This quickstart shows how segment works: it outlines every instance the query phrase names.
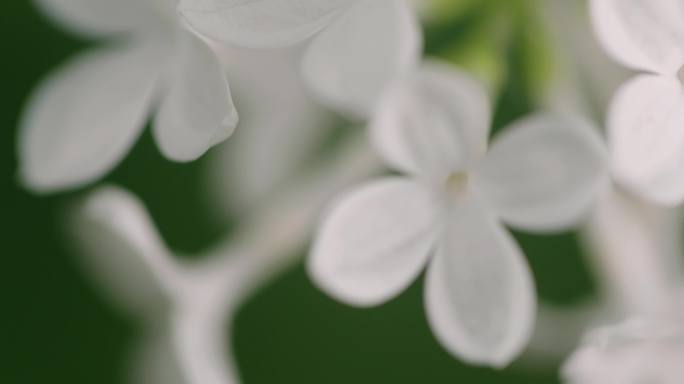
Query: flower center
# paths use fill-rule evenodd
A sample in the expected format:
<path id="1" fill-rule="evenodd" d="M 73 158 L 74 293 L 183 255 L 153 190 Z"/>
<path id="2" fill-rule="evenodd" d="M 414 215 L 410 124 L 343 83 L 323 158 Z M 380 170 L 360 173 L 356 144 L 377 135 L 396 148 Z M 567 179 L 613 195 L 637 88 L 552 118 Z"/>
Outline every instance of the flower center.
<path id="1" fill-rule="evenodd" d="M 461 195 L 466 189 L 468 185 L 469 179 L 468 173 L 464 172 L 456 172 L 451 174 L 450 174 L 446 181 L 446 187 L 450 194 Z"/>

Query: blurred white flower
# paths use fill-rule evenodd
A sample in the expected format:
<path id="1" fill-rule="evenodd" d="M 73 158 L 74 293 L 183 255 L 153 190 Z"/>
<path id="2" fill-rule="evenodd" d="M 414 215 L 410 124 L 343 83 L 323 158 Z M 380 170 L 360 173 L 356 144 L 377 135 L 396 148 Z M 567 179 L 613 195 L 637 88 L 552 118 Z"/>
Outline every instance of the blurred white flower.
<path id="1" fill-rule="evenodd" d="M 610 139 L 614 176 L 622 185 L 651 202 L 671 205 L 679 204 L 684 198 L 684 94 L 681 87 L 684 76 L 684 3 L 677 0 L 592 0 L 590 4 L 594 27 L 605 50 L 616 60 L 628 67 L 645 72 L 624 85 L 617 93 L 608 114 L 607 123 Z"/>
<path id="2" fill-rule="evenodd" d="M 112 39 L 105 47 L 97 48 L 72 60 L 43 83 L 32 98 L 23 118 L 19 139 L 20 171 L 23 181 L 29 188 L 39 191 L 53 191 L 82 185 L 100 177 L 114 167 L 126 154 L 139 136 L 152 109 L 158 106 L 153 132 L 162 152 L 172 160 L 189 161 L 200 156 L 211 147 L 230 136 L 238 120 L 223 69 L 210 47 L 204 42 L 186 31 L 174 12 L 175 2 L 170 0 L 39 0 L 39 4 L 54 18 L 77 32 L 90 37 Z"/>
<path id="3" fill-rule="evenodd" d="M 420 57 L 422 42 L 417 17 L 413 5 L 405 0 L 236 0 L 180 0 L 179 10 L 189 25 L 202 35 L 219 42 L 250 48 L 271 48 L 291 45 L 305 40 L 315 35 L 304 54 L 302 66 L 304 80 L 315 95 L 322 101 L 335 109 L 359 118 L 366 118 L 371 114 L 380 95 L 391 79 L 413 67 Z"/>
<path id="4" fill-rule="evenodd" d="M 240 113 L 240 127 L 229 141 L 210 154 L 210 165 L 207 169 L 207 180 L 212 201 L 218 209 L 214 211 L 223 215 L 245 214 L 281 191 L 321 150 L 321 146 L 330 135 L 335 122 L 328 113 L 309 96 L 299 77 L 299 65 L 301 49 L 253 50 L 221 47 L 221 56 L 230 70 L 228 74 L 235 103 Z"/>
<path id="5" fill-rule="evenodd" d="M 549 107 L 562 112 L 585 115 L 597 120 L 603 120 L 603 115 L 613 95 L 620 85 L 632 75 L 630 71 L 611 60 L 594 37 L 588 12 L 586 1 L 549 0 L 539 3 L 543 12 L 541 20 L 545 25 L 549 41 L 548 48 L 552 50 L 554 67 L 552 77 L 544 100 Z"/>
<path id="6" fill-rule="evenodd" d="M 586 226 L 587 243 L 591 248 L 596 269 L 601 277 L 598 281 L 608 304 L 622 316 L 629 313 L 651 313 L 661 311 L 671 306 L 676 286 L 681 283 L 684 270 L 682 265 L 681 224 L 681 212 L 648 203 L 624 191 L 618 185 L 607 189 L 601 194 Z"/>
<path id="7" fill-rule="evenodd" d="M 619 325 L 597 330 L 589 334 L 583 344 L 564 366 L 564 375 L 568 384 L 680 384 L 684 379 L 684 329 L 682 319 L 668 318 L 667 319 L 651 320 L 635 319 Z"/>
<path id="8" fill-rule="evenodd" d="M 533 324 L 536 302 L 532 277 L 523 255 L 500 221 L 525 230 L 550 231 L 567 227 L 580 218 L 590 206 L 596 190 L 605 181 L 604 154 L 600 139 L 584 122 L 560 116 L 540 115 L 520 121 L 498 136 L 487 153 L 490 116 L 489 102 L 483 88 L 469 77 L 444 65 L 431 63 L 396 83 L 384 94 L 371 127 L 373 141 L 379 153 L 390 166 L 408 175 L 380 179 L 351 191 L 335 203 L 319 229 L 308 268 L 316 283 L 332 296 L 353 305 L 370 306 L 385 302 L 403 291 L 421 271 L 432 254 L 428 269 L 425 295 L 427 314 L 431 327 L 448 350 L 469 362 L 497 366 L 507 365 L 526 344 Z"/>

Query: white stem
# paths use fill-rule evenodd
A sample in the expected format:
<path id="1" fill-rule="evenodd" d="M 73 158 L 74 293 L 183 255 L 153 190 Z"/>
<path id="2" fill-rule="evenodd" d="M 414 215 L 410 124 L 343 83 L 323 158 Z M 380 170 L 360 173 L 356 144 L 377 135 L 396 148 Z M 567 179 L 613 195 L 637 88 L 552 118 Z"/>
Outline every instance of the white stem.
<path id="1" fill-rule="evenodd" d="M 320 214 L 328 202 L 341 190 L 379 171 L 382 167 L 363 137 L 353 137 L 346 142 L 336 154 L 293 181 L 290 188 L 280 192 L 275 199 L 263 206 L 243 223 L 238 233 L 211 251 L 201 263 L 189 266 L 185 272 L 187 283 L 178 291 L 176 309 L 172 319 L 176 349 L 188 381 L 195 384 L 224 384 L 238 382 L 233 375 L 233 361 L 226 362 L 218 360 L 230 356 L 223 343 L 222 332 L 232 320 L 233 313 L 240 304 L 263 283 L 296 261 L 300 251 L 308 242 Z"/>

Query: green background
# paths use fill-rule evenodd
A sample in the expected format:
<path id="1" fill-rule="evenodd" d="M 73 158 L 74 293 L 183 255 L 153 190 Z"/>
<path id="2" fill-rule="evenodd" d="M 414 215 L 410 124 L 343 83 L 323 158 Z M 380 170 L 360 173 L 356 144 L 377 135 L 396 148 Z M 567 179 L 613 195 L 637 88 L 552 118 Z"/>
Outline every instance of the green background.
<path id="1" fill-rule="evenodd" d="M 71 37 L 40 15 L 28 0 L 2 1 L 0 16 L 3 41 L 1 101 L 1 168 L 2 234 L 0 290 L 0 383 L 125 383 L 129 354 L 141 332 L 134 319 L 119 313 L 100 295 L 70 251 L 60 224 L 65 206 L 84 191 L 50 196 L 35 196 L 16 183 L 17 158 L 15 148 L 18 118 L 25 99 L 40 79 L 65 60 L 93 43 Z M 422 310 L 422 281 L 417 282 L 399 298 L 377 309 L 355 310 L 330 300 L 311 285 L 299 264 L 258 292 L 239 312 L 234 331 L 233 342 L 244 383 L 438 383 L 527 384 L 559 382 L 555 367 L 533 372 L 515 365 L 502 371 L 465 366 L 442 350 L 429 331 Z M 465 6 L 444 15 L 441 22 L 427 28 L 427 53 L 442 56 L 481 73 L 500 89 L 495 118 L 495 129 L 534 109 L 537 89 L 544 80 L 538 69 L 547 65 L 533 9 L 525 6 L 497 6 L 483 0 L 483 6 Z M 192 254 L 220 237 L 230 224 L 217 221 L 206 201 L 202 170 L 206 159 L 185 166 L 163 160 L 147 132 L 127 159 L 105 180 L 128 187 L 145 201 L 171 248 Z M 565 305 L 592 294 L 592 283 L 574 234 L 540 237 L 516 233 L 528 255 L 534 271 L 540 295 L 547 301 Z"/>

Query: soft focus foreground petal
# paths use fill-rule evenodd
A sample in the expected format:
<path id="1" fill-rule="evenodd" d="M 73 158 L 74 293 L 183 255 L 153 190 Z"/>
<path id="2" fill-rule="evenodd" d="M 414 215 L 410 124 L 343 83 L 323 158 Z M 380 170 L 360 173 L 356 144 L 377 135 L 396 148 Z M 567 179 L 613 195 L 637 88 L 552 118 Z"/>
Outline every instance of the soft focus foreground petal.
<path id="1" fill-rule="evenodd" d="M 681 166 L 684 162 L 684 93 L 681 86 L 676 80 L 663 77 L 645 75 L 636 78 L 620 89 L 609 111 L 607 124 L 609 133 L 613 169 L 616 179 L 630 189 L 651 201 L 664 204 L 676 204 L 684 198 L 684 170 Z"/>
<path id="2" fill-rule="evenodd" d="M 676 0 L 591 0 L 592 21 L 600 41 L 609 54 L 623 64 L 629 67 L 659 73 L 674 75 L 684 63 L 684 47 L 682 43 L 684 39 L 684 3 Z"/>
<path id="3" fill-rule="evenodd" d="M 659 312 L 670 308 L 681 271 L 676 261 L 681 261 L 681 248 L 672 238 L 670 231 L 679 227 L 669 216 L 671 211 L 650 205 L 616 188 L 610 188 L 602 193 L 586 227 L 588 244 L 591 248 L 596 269 L 601 272 L 600 286 L 615 303 L 626 312 L 633 313 Z M 672 252 L 678 253 L 673 257 Z"/>
<path id="4" fill-rule="evenodd" d="M 587 6 L 586 1 L 547 0 L 539 4 L 543 12 L 541 20 L 549 34 L 550 39 L 546 45 L 553 55 L 553 68 L 551 82 L 544 87 L 548 92 L 543 101 L 547 108 L 568 113 L 579 113 L 592 117 L 603 116 L 617 88 L 633 76 L 633 72 L 612 60 L 598 42 L 592 29 L 590 19 L 587 15 Z"/>
<path id="5" fill-rule="evenodd" d="M 171 81 L 170 88 L 161 106 L 154 124 L 154 134 L 161 150 L 168 158 L 178 161 L 191 161 L 197 159 L 212 147 L 228 138 L 233 132 L 238 122 L 238 115 L 232 100 L 228 83 L 224 71 L 215 54 L 207 44 L 193 35 L 186 33 L 183 37 L 183 43 L 181 47 L 175 75 Z"/>
<path id="6" fill-rule="evenodd" d="M 214 40 L 239 46 L 255 48 L 270 48 L 289 45 L 305 40 L 329 25 L 352 5 L 360 0 L 184 0 L 179 2 L 179 11 L 194 31 Z"/>
<path id="7" fill-rule="evenodd" d="M 564 229 L 574 224 L 589 210 L 597 195 L 598 190 L 608 183 L 607 158 L 605 147 L 596 130 L 585 120 L 568 115 L 540 114 L 522 120 L 509 127 L 496 138 L 486 158 L 479 166 L 475 177 L 477 185 L 495 211 L 505 222 L 522 229 L 537 231 L 552 231 Z"/>
<path id="8" fill-rule="evenodd" d="M 20 171 L 24 184 L 35 191 L 48 192 L 79 186 L 102 176 L 114 167 L 125 155 L 141 132 L 157 85 L 159 68 L 163 63 L 165 53 L 162 48 L 149 43 L 98 50 L 79 57 L 55 73 L 37 90 L 24 113 L 19 138 Z"/>
<path id="9" fill-rule="evenodd" d="M 468 75 L 441 63 L 429 62 L 421 68 L 395 84 L 384 96 L 375 115 L 371 128 L 372 139 L 379 152 L 389 165 L 406 172 L 428 176 L 437 179 L 443 179 L 453 172 L 464 169 L 485 154 L 491 115 L 488 97 L 483 87 Z"/>
<path id="10" fill-rule="evenodd" d="M 637 182 L 630 184 L 627 180 L 626 186 L 646 200 L 665 207 L 673 207 L 679 205 L 684 198 L 684 150 L 678 154 L 676 159 L 669 163 L 667 167 L 663 167 L 659 172 L 648 179 L 641 182 Z"/>
<path id="11" fill-rule="evenodd" d="M 42 10 L 69 30 L 88 36 L 104 36 L 158 29 L 163 26 L 164 19 L 173 14 L 173 7 L 169 0 L 34 0 Z"/>
<path id="12" fill-rule="evenodd" d="M 516 243 L 500 224 L 472 198 L 467 198 L 455 207 L 447 220 L 442 237 L 438 239 L 436 257 L 429 265 L 426 280 L 425 302 L 429 323 L 438 340 L 453 354 L 470 363 L 502 367 L 511 362 L 524 348 L 530 337 L 536 311 L 536 301 L 532 277 L 526 261 Z"/>
<path id="13" fill-rule="evenodd" d="M 272 194 L 281 193 L 280 189 L 306 165 L 318 152 L 329 136 L 334 125 L 326 112 L 309 97 L 300 79 L 300 49 L 261 50 L 229 49 L 222 53 L 227 68 L 231 89 L 240 117 L 238 129 L 229 141 L 217 148 L 210 157 L 211 163 L 207 180 L 213 200 L 218 207 L 226 207 L 219 212 L 232 215 L 247 212 Z"/>
<path id="14" fill-rule="evenodd" d="M 337 202 L 323 222 L 315 241 L 309 263 L 309 273 L 318 286 L 336 299 L 356 306 L 370 306 L 380 304 L 394 297 L 406 288 L 422 269 L 432 247 L 435 233 L 435 196 L 421 185 L 408 179 L 394 178 L 373 182 L 352 191 Z"/>
<path id="15" fill-rule="evenodd" d="M 634 319 L 621 324 L 592 331 L 580 347 L 565 364 L 562 371 L 567 384 L 643 384 L 647 383 L 668 384 L 680 384 L 684 375 L 684 330 L 681 325 L 681 318 L 671 318 L 645 319 Z"/>
<path id="16" fill-rule="evenodd" d="M 314 40 L 303 59 L 303 76 L 308 86 L 321 101 L 336 110 L 358 117 L 369 117 L 375 109 L 381 95 L 393 79 L 411 69 L 418 63 L 422 48 L 422 36 L 415 12 L 405 0 L 365 0 L 358 3 Z"/>
<path id="17" fill-rule="evenodd" d="M 178 271 L 169 251 L 163 243 L 141 201 L 126 191 L 113 187 L 104 187 L 95 191 L 84 200 L 74 213 L 72 232 L 82 255 L 82 260 L 92 276 L 96 278 L 97 282 L 115 302 L 134 315 L 154 316 L 159 314 L 160 306 L 170 301 L 169 294 L 178 280 Z"/>

